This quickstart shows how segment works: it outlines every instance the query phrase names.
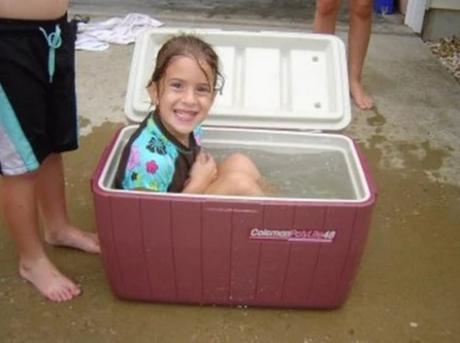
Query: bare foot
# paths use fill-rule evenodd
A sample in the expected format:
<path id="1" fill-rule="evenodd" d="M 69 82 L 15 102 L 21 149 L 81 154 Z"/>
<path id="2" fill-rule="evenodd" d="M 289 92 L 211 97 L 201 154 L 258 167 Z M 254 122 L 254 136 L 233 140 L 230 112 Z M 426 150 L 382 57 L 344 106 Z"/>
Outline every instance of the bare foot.
<path id="1" fill-rule="evenodd" d="M 359 109 L 363 110 L 367 110 L 373 108 L 374 104 L 374 102 L 372 98 L 366 93 L 362 86 L 360 82 L 351 82 L 350 85 L 350 89 L 351 95 L 355 104 Z"/>
<path id="2" fill-rule="evenodd" d="M 69 247 L 81 250 L 86 252 L 99 254 L 101 252 L 99 242 L 96 234 L 83 231 L 72 226 L 68 226 L 59 230 L 52 230 L 45 231 L 45 241 L 50 244 L 56 246 L 62 246 Z"/>
<path id="3" fill-rule="evenodd" d="M 33 284 L 43 296 L 54 302 L 62 302 L 67 301 L 81 294 L 81 288 L 76 284 L 59 272 L 53 264 L 49 261 L 47 257 L 43 257 L 35 261 L 29 262 L 20 261 L 20 265 L 19 270 L 21 277 Z"/>

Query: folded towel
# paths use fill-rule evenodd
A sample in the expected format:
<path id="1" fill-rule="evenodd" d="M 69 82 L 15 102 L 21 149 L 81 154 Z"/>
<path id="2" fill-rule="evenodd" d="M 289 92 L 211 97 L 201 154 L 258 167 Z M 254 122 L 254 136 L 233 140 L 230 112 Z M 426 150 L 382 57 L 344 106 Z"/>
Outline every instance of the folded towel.
<path id="1" fill-rule="evenodd" d="M 161 22 L 146 15 L 134 13 L 130 13 L 123 18 L 115 17 L 101 22 L 91 23 L 79 22 L 78 24 L 77 39 L 75 45 L 76 49 L 78 50 L 101 51 L 109 48 L 110 43 L 124 45 L 129 44 L 134 42 L 137 36 L 147 29 L 154 27 L 158 27 L 163 25 Z"/>

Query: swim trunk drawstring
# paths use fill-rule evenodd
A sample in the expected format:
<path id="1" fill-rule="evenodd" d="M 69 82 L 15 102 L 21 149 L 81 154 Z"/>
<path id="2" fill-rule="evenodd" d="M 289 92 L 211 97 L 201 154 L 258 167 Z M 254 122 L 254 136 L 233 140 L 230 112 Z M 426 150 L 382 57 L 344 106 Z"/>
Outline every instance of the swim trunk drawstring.
<path id="1" fill-rule="evenodd" d="M 58 24 L 55 27 L 55 31 L 49 34 L 47 34 L 46 30 L 41 27 L 39 29 L 44 35 L 48 45 L 49 46 L 48 63 L 49 82 L 51 83 L 53 81 L 53 77 L 55 72 L 55 50 L 59 48 L 62 43 L 61 30 Z"/>

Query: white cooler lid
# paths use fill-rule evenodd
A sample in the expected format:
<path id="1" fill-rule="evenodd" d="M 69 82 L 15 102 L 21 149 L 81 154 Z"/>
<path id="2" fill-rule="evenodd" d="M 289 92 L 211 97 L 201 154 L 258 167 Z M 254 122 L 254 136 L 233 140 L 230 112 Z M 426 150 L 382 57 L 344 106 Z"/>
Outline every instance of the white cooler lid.
<path id="1" fill-rule="evenodd" d="M 225 84 L 222 94 L 217 96 L 208 118 L 203 124 L 225 127 L 271 128 L 301 130 L 341 130 L 349 124 L 351 116 L 345 46 L 340 39 L 332 35 L 301 33 L 231 31 L 208 29 L 186 29 L 171 28 L 146 30 L 136 41 L 129 77 L 125 108 L 128 119 L 133 122 L 141 122 L 153 108 L 146 90 L 146 86 L 153 72 L 156 54 L 164 42 L 175 34 L 187 32 L 196 34 L 212 45 L 220 57 Z"/>

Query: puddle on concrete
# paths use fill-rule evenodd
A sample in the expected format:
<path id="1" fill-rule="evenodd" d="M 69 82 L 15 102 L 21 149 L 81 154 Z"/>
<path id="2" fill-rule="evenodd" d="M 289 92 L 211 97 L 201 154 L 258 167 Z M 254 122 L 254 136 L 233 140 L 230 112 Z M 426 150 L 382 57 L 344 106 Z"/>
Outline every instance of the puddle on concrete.
<path id="1" fill-rule="evenodd" d="M 413 168 L 416 168 L 426 170 L 438 170 L 442 167 L 444 160 L 448 157 L 450 157 L 452 148 L 448 147 L 445 149 L 439 149 L 431 147 L 430 141 L 424 141 L 419 145 L 403 142 L 398 144 L 398 148 L 402 151 L 406 152 L 406 156 L 407 164 Z"/>
<path id="2" fill-rule="evenodd" d="M 370 126 L 379 128 L 379 127 L 383 126 L 386 122 L 386 120 L 382 114 L 378 111 L 377 106 L 373 106 L 375 107 L 371 110 L 370 111 L 374 113 L 374 115 L 367 118 L 367 122 Z M 376 133 L 381 133 L 377 131 L 376 131 Z"/>
<path id="3" fill-rule="evenodd" d="M 84 130 L 88 127 L 91 126 L 91 122 L 88 118 L 80 117 L 79 118 L 79 128 Z"/>
<path id="4" fill-rule="evenodd" d="M 359 134 L 353 134 L 365 138 L 358 141 L 364 146 L 368 148 L 377 149 L 381 151 L 381 155 L 377 162 L 380 167 L 397 170 L 401 173 L 405 174 L 409 170 L 420 170 L 428 177 L 430 181 L 459 185 L 459 180 L 456 170 L 458 166 L 458 152 L 448 143 L 451 141 L 443 141 L 429 131 L 418 132 L 417 136 L 405 137 L 404 133 L 393 131 L 397 128 L 388 124 L 386 119 L 377 108 L 376 108 L 361 114 L 364 117 L 355 119 L 358 123 L 364 124 L 364 126 L 359 126 Z M 358 127 L 355 122 L 354 128 Z"/>

